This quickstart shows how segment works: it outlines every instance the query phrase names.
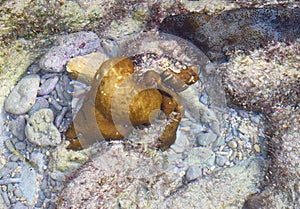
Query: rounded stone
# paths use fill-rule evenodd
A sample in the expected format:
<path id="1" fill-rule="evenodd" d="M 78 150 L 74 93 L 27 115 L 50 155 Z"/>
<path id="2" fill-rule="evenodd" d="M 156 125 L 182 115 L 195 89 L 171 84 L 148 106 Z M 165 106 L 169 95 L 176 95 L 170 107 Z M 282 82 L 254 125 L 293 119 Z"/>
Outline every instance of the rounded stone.
<path id="1" fill-rule="evenodd" d="M 40 77 L 39 76 L 35 74 L 31 74 L 31 75 L 26 76 L 20 80 L 9 95 L 5 102 L 5 111 L 13 114 L 24 114 L 28 112 L 31 108 L 35 102 L 40 81 Z"/>
<path id="2" fill-rule="evenodd" d="M 191 166 L 187 169 L 186 176 L 186 180 L 189 182 L 195 180 L 201 176 L 202 174 L 201 169 L 197 166 Z"/>
<path id="3" fill-rule="evenodd" d="M 40 110 L 36 112 L 31 115 L 25 128 L 25 134 L 30 142 L 37 145 L 44 147 L 45 146 L 53 146 L 58 145 L 61 141 L 61 136 L 58 130 L 54 125 L 53 123 L 54 117 L 53 113 L 51 109 L 40 109 Z"/>
<path id="4" fill-rule="evenodd" d="M 15 144 L 15 148 L 18 150 L 24 150 L 26 148 L 26 144 L 23 142 L 18 142 Z"/>
<path id="5" fill-rule="evenodd" d="M 216 156 L 216 164 L 220 166 L 224 166 L 225 164 L 228 160 L 225 156 Z"/>
<path id="6" fill-rule="evenodd" d="M 208 132 L 203 132 L 199 133 L 199 135 L 197 137 L 197 141 L 199 145 L 203 146 L 207 146 L 211 144 L 216 141 L 217 137 L 218 136 L 214 133 L 210 131 Z"/>
<path id="7" fill-rule="evenodd" d="M 237 142 L 235 141 L 230 141 L 228 144 L 229 147 L 233 149 L 236 149 L 237 147 Z"/>
<path id="8" fill-rule="evenodd" d="M 22 115 L 20 116 L 14 120 L 10 122 L 9 127 L 9 128 L 14 136 L 16 136 L 19 140 L 23 141 L 25 139 L 25 135 L 24 131 L 25 127 L 25 117 Z"/>

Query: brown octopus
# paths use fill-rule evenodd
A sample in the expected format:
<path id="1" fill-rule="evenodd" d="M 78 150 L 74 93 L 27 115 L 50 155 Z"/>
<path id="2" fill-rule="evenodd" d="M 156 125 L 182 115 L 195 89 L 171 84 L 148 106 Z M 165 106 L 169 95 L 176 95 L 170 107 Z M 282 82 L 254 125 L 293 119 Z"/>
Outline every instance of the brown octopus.
<path id="1" fill-rule="evenodd" d="M 68 148 L 76 150 L 84 148 L 92 144 L 96 141 L 107 140 L 120 140 L 129 135 L 134 127 L 151 124 L 152 120 L 159 115 L 167 119 L 167 123 L 161 135 L 155 143 L 155 147 L 165 150 L 173 144 L 176 139 L 176 132 L 183 113 L 183 108 L 180 104 L 180 98 L 177 93 L 183 91 L 190 85 L 195 83 L 198 79 L 197 67 L 193 66 L 189 67 L 176 60 L 164 55 L 160 56 L 151 53 L 147 53 L 128 57 L 119 57 L 110 59 L 104 62 L 96 73 L 92 82 L 91 89 L 86 97 L 82 106 L 65 135 L 70 142 Z"/>

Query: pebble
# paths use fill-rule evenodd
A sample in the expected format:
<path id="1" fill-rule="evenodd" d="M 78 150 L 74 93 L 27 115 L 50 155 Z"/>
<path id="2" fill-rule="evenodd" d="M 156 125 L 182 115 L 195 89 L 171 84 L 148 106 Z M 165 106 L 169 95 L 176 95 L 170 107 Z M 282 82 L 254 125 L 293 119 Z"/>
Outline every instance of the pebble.
<path id="1" fill-rule="evenodd" d="M 40 81 L 40 77 L 36 74 L 33 74 L 26 76 L 20 80 L 9 95 L 5 102 L 5 110 L 10 113 L 19 115 L 20 114 L 24 114 L 28 112 L 31 108 L 35 102 Z"/>
<path id="2" fill-rule="evenodd" d="M 20 116 L 16 118 L 17 119 L 11 121 L 9 124 L 9 128 L 13 135 L 19 139 L 19 140 L 23 141 L 25 138 L 25 132 L 24 134 L 25 126 L 25 117 L 22 115 L 20 115 Z"/>
<path id="3" fill-rule="evenodd" d="M 31 115 L 38 110 L 44 108 L 48 108 L 49 106 L 49 102 L 47 101 L 48 100 L 42 97 L 38 97 L 35 102 L 35 103 L 30 110 L 28 114 Z"/>
<path id="4" fill-rule="evenodd" d="M 202 174 L 201 169 L 197 166 L 191 166 L 187 169 L 186 174 L 186 180 L 189 182 L 195 180 L 201 176 L 202 176 Z"/>
<path id="5" fill-rule="evenodd" d="M 28 209 L 28 207 L 22 203 L 20 202 L 16 202 L 14 206 L 13 205 L 12 209 Z"/>
<path id="6" fill-rule="evenodd" d="M 59 79 L 59 77 L 57 76 L 49 78 L 40 86 L 39 92 L 38 90 L 38 95 L 41 96 L 51 93 L 55 88 L 56 85 Z"/>
<path id="7" fill-rule="evenodd" d="M 257 153 L 261 152 L 260 146 L 258 144 L 254 144 L 253 147 L 256 153 L 257 151 Z"/>
<path id="8" fill-rule="evenodd" d="M 216 164 L 220 166 L 224 166 L 227 161 L 228 161 L 227 157 L 221 155 L 217 155 L 216 158 Z"/>
<path id="9" fill-rule="evenodd" d="M 238 145 L 236 141 L 232 140 L 234 141 L 230 141 L 228 144 L 229 147 L 233 149 L 236 149 Z"/>
<path id="10" fill-rule="evenodd" d="M 197 137 L 197 141 L 200 146 L 207 146 L 215 142 L 217 138 L 217 135 L 214 133 L 210 131 L 206 132 L 200 132 Z"/>
<path id="11" fill-rule="evenodd" d="M 16 162 L 19 160 L 19 157 L 15 155 L 11 155 L 9 159 L 11 160 L 9 161 Z"/>
<path id="12" fill-rule="evenodd" d="M 21 198 L 23 195 L 21 190 L 17 187 L 16 187 L 14 191 L 14 194 L 17 198 Z"/>
<path id="13" fill-rule="evenodd" d="M 206 94 L 202 94 L 199 99 L 199 101 L 205 105 L 208 105 L 208 95 Z"/>
<path id="14" fill-rule="evenodd" d="M 32 115 L 30 117 L 27 124 L 25 129 L 25 133 L 29 141 L 34 144 L 44 147 L 45 146 L 54 146 L 60 144 L 61 140 L 61 136 L 58 130 L 54 125 L 53 123 L 54 119 L 53 111 L 50 109 L 40 109 Z"/>
<path id="15" fill-rule="evenodd" d="M 17 142 L 15 145 L 15 149 L 20 150 L 24 150 L 26 148 L 26 144 L 23 142 Z"/>
<path id="16" fill-rule="evenodd" d="M 238 127 L 238 131 L 243 134 L 249 134 L 249 129 L 246 125 L 242 124 Z"/>
<path id="17" fill-rule="evenodd" d="M 58 110 L 62 110 L 62 106 L 54 99 L 53 98 L 49 98 L 49 100 L 48 100 L 50 104 L 52 104 L 55 109 Z"/>

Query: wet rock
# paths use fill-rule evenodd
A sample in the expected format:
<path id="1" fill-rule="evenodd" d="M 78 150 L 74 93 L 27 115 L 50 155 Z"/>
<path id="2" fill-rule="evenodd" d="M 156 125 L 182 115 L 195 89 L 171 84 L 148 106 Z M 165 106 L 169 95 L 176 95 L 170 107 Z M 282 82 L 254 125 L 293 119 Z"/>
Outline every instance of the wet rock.
<path id="1" fill-rule="evenodd" d="M 67 63 L 71 58 L 76 56 L 88 54 L 97 51 L 100 47 L 100 41 L 97 35 L 92 32 L 88 32 L 83 31 L 75 33 L 68 35 L 64 35 L 58 38 L 57 42 L 54 44 L 57 45 L 53 47 L 40 59 L 39 65 L 44 71 L 49 72 L 62 72 L 64 68 Z"/>
<path id="2" fill-rule="evenodd" d="M 197 166 L 190 166 L 187 170 L 186 175 L 186 179 L 188 182 L 192 181 L 196 179 L 202 175 L 202 170 Z"/>
<path id="3" fill-rule="evenodd" d="M 32 206 L 35 205 L 38 200 L 38 193 L 40 189 L 41 179 L 41 175 L 36 172 L 36 170 L 31 167 L 27 164 L 23 164 L 22 169 L 21 181 L 19 184 L 19 188 L 23 195 L 26 199 L 27 203 Z"/>
<path id="4" fill-rule="evenodd" d="M 25 126 L 26 122 L 25 121 L 25 117 L 21 115 L 21 116 L 18 117 L 14 120 L 10 122 L 9 127 L 9 128 L 14 136 L 16 136 L 19 140 L 23 141 L 25 138 Z"/>
<path id="5" fill-rule="evenodd" d="M 31 115 L 25 128 L 25 133 L 29 141 L 34 144 L 41 146 L 54 146 L 60 143 L 61 141 L 61 137 L 59 132 L 53 123 L 54 119 L 54 117 L 53 113 L 51 109 L 40 109 L 40 110 L 36 112 Z"/>
<path id="6" fill-rule="evenodd" d="M 218 136 L 214 133 L 211 131 L 207 131 L 209 132 L 200 132 L 197 137 L 197 141 L 199 145 L 203 146 L 207 146 L 214 143 L 217 139 Z"/>
<path id="7" fill-rule="evenodd" d="M 213 165 L 215 161 L 215 154 L 211 149 L 204 147 L 195 147 L 190 150 L 186 159 L 184 159 L 184 164 L 188 166 L 193 165 L 198 166 L 201 168 L 205 167 L 209 167 Z"/>
<path id="8" fill-rule="evenodd" d="M 228 160 L 228 158 L 224 156 L 217 155 L 216 158 L 216 164 L 220 166 L 224 166 L 225 164 Z"/>
<path id="9" fill-rule="evenodd" d="M 24 150 L 26 148 L 26 144 L 23 142 L 18 142 L 15 144 L 15 148 L 18 150 Z"/>
<path id="10" fill-rule="evenodd" d="M 16 202 L 12 208 L 13 209 L 28 209 L 28 207 L 22 203 L 20 202 Z"/>
<path id="11" fill-rule="evenodd" d="M 103 53 L 93 53 L 88 55 L 75 57 L 70 60 L 69 61 L 66 67 L 67 70 L 70 74 L 72 78 L 81 82 L 85 83 L 89 85 L 92 83 L 92 79 L 93 79 L 97 71 L 103 62 L 109 58 Z"/>
<path id="12" fill-rule="evenodd" d="M 20 80 L 9 95 L 5 102 L 5 110 L 10 113 L 15 114 L 24 114 L 28 112 L 35 102 L 36 97 L 40 80 L 39 76 L 35 74 L 31 74 L 31 75 L 26 76 Z"/>
<path id="13" fill-rule="evenodd" d="M 48 100 L 42 97 L 38 97 L 35 102 L 34 104 L 28 113 L 29 115 L 33 115 L 32 114 L 40 109 L 44 108 L 48 108 L 49 106 L 49 102 L 47 101 Z"/>
<path id="14" fill-rule="evenodd" d="M 41 96 L 48 94 L 55 89 L 55 87 L 59 79 L 59 77 L 57 76 L 49 78 L 40 86 L 39 92 L 38 90 L 38 95 Z"/>
<path id="15" fill-rule="evenodd" d="M 267 40 L 281 41 L 294 40 L 298 37 L 300 37 L 300 17 L 299 13 L 300 7 L 287 7 L 279 5 L 275 5 L 262 8 L 245 8 L 226 11 L 219 13 L 208 14 L 204 12 L 196 13 L 196 12 L 171 16 L 165 19 L 160 26 L 161 31 L 173 34 L 191 41 L 197 46 L 212 60 L 225 61 L 226 59 L 226 52 L 236 49 L 247 50 L 259 47 Z"/>

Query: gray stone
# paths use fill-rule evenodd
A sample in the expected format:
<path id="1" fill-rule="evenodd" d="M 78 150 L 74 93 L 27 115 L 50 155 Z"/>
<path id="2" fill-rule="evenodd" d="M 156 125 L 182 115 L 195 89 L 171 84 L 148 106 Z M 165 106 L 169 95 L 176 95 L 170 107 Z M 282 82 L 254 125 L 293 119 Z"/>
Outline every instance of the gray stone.
<path id="1" fill-rule="evenodd" d="M 12 208 L 13 209 L 28 209 L 28 207 L 22 203 L 20 202 L 16 202 Z"/>
<path id="2" fill-rule="evenodd" d="M 10 113 L 15 114 L 24 114 L 28 112 L 35 102 L 40 81 L 40 77 L 39 76 L 35 74 L 31 74 L 31 75 L 26 76 L 20 80 L 9 95 L 5 102 L 5 110 Z"/>
<path id="3" fill-rule="evenodd" d="M 42 95 L 41 96 L 48 94 L 53 91 L 59 79 L 59 77 L 57 76 L 49 78 L 40 86 L 40 90 L 38 91 L 38 95 Z"/>
<path id="4" fill-rule="evenodd" d="M 44 108 L 48 108 L 49 106 L 49 102 L 47 101 L 48 100 L 42 97 L 38 97 L 35 102 L 35 103 L 32 107 L 28 113 L 30 115 L 31 115 L 38 110 Z"/>
<path id="5" fill-rule="evenodd" d="M 184 160 L 184 165 L 187 167 L 194 165 L 202 168 L 207 167 L 214 165 L 215 159 L 215 154 L 211 149 L 204 147 L 194 147 L 187 153 L 187 157 Z"/>
<path id="6" fill-rule="evenodd" d="M 24 150 L 26 148 L 26 144 L 23 142 L 17 142 L 15 145 L 15 149 L 20 150 Z"/>
<path id="7" fill-rule="evenodd" d="M 199 145 L 203 146 L 207 146 L 215 142 L 217 138 L 217 135 L 214 133 L 210 131 L 206 132 L 200 132 L 198 136 L 197 137 L 197 141 Z"/>
<path id="8" fill-rule="evenodd" d="M 228 147 L 233 148 L 231 149 L 236 149 L 237 147 L 238 146 L 236 141 L 232 140 L 233 141 L 228 142 Z"/>
<path id="9" fill-rule="evenodd" d="M 17 162 L 19 159 L 19 157 L 15 155 L 11 155 L 9 159 L 9 160 L 13 162 Z"/>
<path id="10" fill-rule="evenodd" d="M 11 171 L 15 170 L 18 166 L 18 163 L 14 162 L 7 162 L 5 166 L 7 168 L 11 170 Z"/>
<path id="11" fill-rule="evenodd" d="M 187 170 L 186 175 L 186 179 L 188 182 L 192 181 L 196 179 L 202 175 L 202 173 L 201 169 L 197 166 L 190 166 Z"/>
<path id="12" fill-rule="evenodd" d="M 18 117 L 14 120 L 10 122 L 9 127 L 9 128 L 14 136 L 18 138 L 19 140 L 23 141 L 25 138 L 25 131 L 24 133 L 25 127 L 25 117 L 22 115 Z"/>
<path id="13" fill-rule="evenodd" d="M 57 41 L 55 46 L 50 49 L 41 59 L 39 63 L 40 68 L 47 72 L 62 72 L 66 64 L 71 58 L 76 56 L 88 54 L 99 50 L 100 46 L 100 41 L 97 35 L 92 32 L 88 32 L 83 31 L 75 33 L 61 36 Z"/>
<path id="14" fill-rule="evenodd" d="M 226 158 L 228 157 L 218 155 L 217 157 L 216 155 L 216 164 L 220 166 L 224 166 L 228 159 Z"/>
<path id="15" fill-rule="evenodd" d="M 25 128 L 25 133 L 29 141 L 34 144 L 44 147 L 45 146 L 53 146 L 58 145 L 61 141 L 61 136 L 59 132 L 53 123 L 54 119 L 54 117 L 53 113 L 51 109 L 41 109 L 32 115 L 31 115 Z"/>
<path id="16" fill-rule="evenodd" d="M 23 195 L 21 190 L 17 187 L 16 188 L 14 192 L 14 194 L 17 198 L 21 198 Z"/>
<path id="17" fill-rule="evenodd" d="M 38 199 L 38 193 L 40 190 L 41 178 L 41 174 L 40 176 L 34 168 L 33 170 L 31 166 L 27 164 L 23 164 L 22 168 L 22 172 L 21 181 L 19 184 L 19 188 L 23 195 L 26 199 L 28 204 L 31 205 L 33 205 L 37 203 Z"/>

